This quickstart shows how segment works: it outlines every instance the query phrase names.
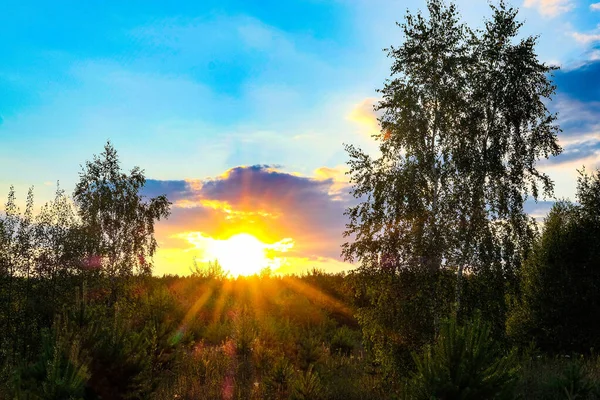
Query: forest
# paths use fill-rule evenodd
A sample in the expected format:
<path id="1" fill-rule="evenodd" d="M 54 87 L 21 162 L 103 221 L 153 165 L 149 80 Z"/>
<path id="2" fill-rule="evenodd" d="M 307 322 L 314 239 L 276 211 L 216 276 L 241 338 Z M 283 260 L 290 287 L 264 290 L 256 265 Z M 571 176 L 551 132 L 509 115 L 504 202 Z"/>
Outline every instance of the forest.
<path id="1" fill-rule="evenodd" d="M 426 13 L 408 13 L 399 27 L 404 36 L 401 45 L 385 49 L 393 65 L 376 104 L 381 131 L 373 137 L 380 149 L 376 156 L 347 144 L 349 190 L 357 202 L 346 210 L 347 223 L 340 257 L 357 267 L 346 273 L 330 273 L 317 269 L 294 275 L 280 275 L 268 268 L 252 276 L 231 276 L 216 259 L 206 265 L 190 262 L 190 275 L 153 275 L 153 257 L 156 252 L 155 224 L 169 217 L 172 205 L 166 195 L 144 196 L 146 177 L 142 168 L 123 171 L 116 148 L 109 140 L 101 152 L 82 165 L 72 194 L 57 185 L 54 199 L 36 211 L 33 188 L 20 200 L 12 187 L 0 212 L 0 400 L 211 399 L 341 399 L 600 399 L 600 231 L 600 170 L 577 170 L 576 199 L 554 199 L 554 184 L 537 162 L 560 154 L 558 117 L 547 108 L 557 89 L 552 80 L 556 68 L 539 61 L 536 51 L 537 37 L 523 37 L 517 10 L 502 2 L 492 6 L 482 28 L 471 28 L 462 21 L 455 5 L 441 0 L 428 0 Z M 524 212 L 525 201 L 556 200 L 543 222 Z"/>

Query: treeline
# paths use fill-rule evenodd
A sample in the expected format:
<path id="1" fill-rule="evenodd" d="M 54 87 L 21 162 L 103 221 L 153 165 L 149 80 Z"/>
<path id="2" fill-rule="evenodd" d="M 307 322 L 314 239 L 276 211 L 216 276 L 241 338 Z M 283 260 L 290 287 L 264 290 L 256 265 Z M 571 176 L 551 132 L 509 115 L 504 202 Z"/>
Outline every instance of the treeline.
<path id="1" fill-rule="evenodd" d="M 15 370 L 33 360 L 43 351 L 44 342 L 42 338 L 56 325 L 55 320 L 84 300 L 86 290 L 90 290 L 110 308 L 124 292 L 124 288 L 133 280 L 151 276 L 151 260 L 157 246 L 153 234 L 155 220 L 168 216 L 170 204 L 164 195 L 147 200 L 139 192 L 146 182 L 142 171 L 135 167 L 128 175 L 121 170 L 115 149 L 108 142 L 103 153 L 85 164 L 80 173 L 80 179 L 71 198 L 58 186 L 53 200 L 42 206 L 40 212 L 34 215 L 34 200 L 33 189 L 29 190 L 24 211 L 20 211 L 12 186 L 0 218 L 0 333 L 0 360 L 3 370 L 3 381 L 8 383 Z"/>
<path id="2" fill-rule="evenodd" d="M 598 239 L 600 232 L 600 173 L 580 175 L 576 203 L 558 201 L 533 239 L 513 283 L 498 273 L 465 273 L 460 314 L 456 312 L 456 270 L 448 267 L 434 273 L 416 268 L 391 268 L 387 259 L 380 269 L 359 269 L 348 274 L 331 275 L 315 270 L 302 276 L 273 277 L 266 271 L 260 276 L 230 279 L 216 261 L 205 267 L 192 265 L 190 277 L 151 277 L 144 269 L 113 272 L 106 256 L 92 258 L 81 250 L 84 224 L 67 196 L 59 189 L 56 198 L 34 217 L 31 205 L 19 214 L 12 190 L 1 220 L 3 231 L 13 233 L 2 248 L 2 374 L 1 399 L 389 399 L 471 399 L 516 398 L 533 399 L 598 398 L 600 387 L 600 361 L 595 353 L 600 329 L 594 321 L 599 312 Z"/>
<path id="3" fill-rule="evenodd" d="M 576 203 L 565 200 L 556 202 L 538 230 L 534 230 L 530 245 L 514 275 L 508 275 L 503 269 L 470 273 L 463 276 L 460 313 L 457 309 L 456 290 L 457 271 L 453 267 L 434 272 L 414 267 L 391 269 L 387 261 L 381 267 L 354 271 L 346 279 L 354 294 L 353 302 L 365 345 L 370 351 L 384 380 L 404 382 L 398 389 L 398 398 L 481 399 L 505 398 L 542 399 L 600 398 L 600 359 L 596 353 L 600 342 L 600 326 L 597 322 L 600 307 L 600 169 L 591 175 L 582 171 L 578 181 Z"/>
<path id="4" fill-rule="evenodd" d="M 600 362 L 595 354 L 600 331 L 595 319 L 599 312 L 600 173 L 580 173 L 576 202 L 557 201 L 539 230 L 532 224 L 528 244 L 511 270 L 504 262 L 493 268 L 468 271 L 461 278 L 460 309 L 457 302 L 457 269 L 449 265 L 435 270 L 398 262 L 388 253 L 380 253 L 376 261 L 346 275 L 329 275 L 315 270 L 301 277 L 273 277 L 266 271 L 260 276 L 230 280 L 218 263 L 192 267 L 190 278 L 150 276 L 154 238 L 147 218 L 134 230 L 123 228 L 123 220 L 135 225 L 135 215 L 152 216 L 152 209 L 162 202 L 163 217 L 168 211 L 168 199 L 147 200 L 140 196 L 144 179 L 126 194 L 119 191 L 130 186 L 112 180 L 134 177 L 120 172 L 115 151 L 109 143 L 102 154 L 84 166 L 78 188 L 93 188 L 84 203 L 77 191 L 71 198 L 58 188 L 55 198 L 35 216 L 32 190 L 23 212 L 19 212 L 12 188 L 0 220 L 1 308 L 2 399 L 123 399 L 127 398 L 242 399 L 334 399 L 525 398 L 529 399 L 598 398 Z M 110 164 L 113 169 L 89 181 L 86 171 Z M 122 240 L 135 232 L 147 235 L 136 246 Z M 136 203 L 139 212 L 125 215 Z"/>

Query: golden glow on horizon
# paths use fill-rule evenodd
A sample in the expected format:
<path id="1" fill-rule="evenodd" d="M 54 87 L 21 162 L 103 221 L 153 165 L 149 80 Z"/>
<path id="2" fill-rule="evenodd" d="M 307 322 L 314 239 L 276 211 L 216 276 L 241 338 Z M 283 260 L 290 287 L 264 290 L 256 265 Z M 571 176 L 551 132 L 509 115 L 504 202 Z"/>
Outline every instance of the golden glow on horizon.
<path id="1" fill-rule="evenodd" d="M 214 241 L 208 250 L 213 253 L 215 257 L 223 267 L 225 271 L 229 271 L 232 276 L 246 275 L 250 275 L 261 272 L 259 271 L 268 266 L 268 262 L 265 252 L 265 244 L 250 234 L 242 233 L 233 236 L 226 240 Z"/>
<path id="2" fill-rule="evenodd" d="M 286 259 L 282 257 L 280 253 L 285 253 L 294 246 L 293 240 L 289 238 L 284 239 L 272 244 L 266 244 L 250 233 L 237 233 L 226 239 L 215 239 L 200 232 L 189 232 L 178 236 L 183 237 L 201 251 L 201 256 L 197 259 L 202 263 L 218 260 L 224 271 L 229 273 L 233 277 L 257 274 L 263 269 L 268 267 L 275 271 L 286 263 Z"/>

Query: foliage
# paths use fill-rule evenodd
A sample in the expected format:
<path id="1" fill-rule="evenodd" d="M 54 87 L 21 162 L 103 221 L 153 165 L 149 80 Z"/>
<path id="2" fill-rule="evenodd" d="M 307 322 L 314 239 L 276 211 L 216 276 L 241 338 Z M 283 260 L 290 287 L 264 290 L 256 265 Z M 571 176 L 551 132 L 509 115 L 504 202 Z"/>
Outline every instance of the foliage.
<path id="1" fill-rule="evenodd" d="M 513 282 L 523 251 L 527 249 L 533 233 L 533 223 L 523 211 L 523 204 L 529 195 L 536 199 L 541 189 L 546 196 L 552 193 L 552 181 L 536 167 L 537 159 L 560 153 L 556 135 L 559 129 L 544 103 L 555 91 L 548 75 L 554 68 L 539 62 L 535 51 L 536 37 L 517 39 L 522 25 L 516 19 L 517 11 L 502 3 L 492 7 L 492 16 L 481 30 L 474 30 L 461 23 L 454 4 L 447 5 L 441 0 L 428 0 L 428 16 L 408 14 L 401 26 L 405 39 L 400 47 L 391 47 L 388 52 L 393 61 L 390 78 L 381 91 L 382 99 L 376 108 L 381 114 L 381 133 L 373 136 L 379 143 L 380 157 L 373 158 L 352 145 L 347 147 L 353 193 L 360 203 L 347 209 L 349 221 L 344 235 L 352 240 L 344 244 L 343 254 L 347 261 L 358 260 L 363 268 L 394 272 L 404 268 L 435 274 L 442 268 L 457 270 L 456 301 L 460 306 L 463 272 L 494 269 L 503 273 L 497 278 Z M 444 315 L 436 310 L 433 323 Z M 496 301 L 504 301 L 502 292 Z"/>
<path id="2" fill-rule="evenodd" d="M 275 397 L 280 398 L 287 397 L 290 389 L 291 383 L 293 382 L 294 372 L 293 366 L 285 359 L 281 358 L 274 364 L 266 383 L 267 387 L 269 388 L 269 392 L 275 395 Z"/>
<path id="3" fill-rule="evenodd" d="M 334 335 L 331 341 L 331 351 L 334 353 L 338 353 L 346 356 L 350 356 L 355 348 L 357 347 L 356 343 L 357 341 L 355 337 L 354 333 L 351 329 L 346 326 L 343 326 L 336 330 Z"/>
<path id="4" fill-rule="evenodd" d="M 294 388 L 290 397 L 291 400 L 318 400 L 322 398 L 322 386 L 318 375 L 311 366 L 305 371 L 299 375 L 294 384 Z"/>
<path id="5" fill-rule="evenodd" d="M 86 358 L 82 352 L 80 339 L 67 330 L 67 325 L 59 321 L 55 325 L 53 332 L 44 334 L 41 352 L 35 363 L 21 367 L 17 372 L 16 392 L 15 397 L 19 399 L 62 400 L 66 399 L 73 400 L 83 399 L 85 394 L 85 386 L 90 376 Z"/>
<path id="6" fill-rule="evenodd" d="M 299 365 L 302 370 L 309 370 L 313 364 L 320 360 L 323 354 L 322 346 L 318 338 L 309 333 L 308 335 L 303 335 L 299 343 L 298 349 L 298 353 Z"/>
<path id="7" fill-rule="evenodd" d="M 422 354 L 415 356 L 416 371 L 411 383 L 411 397 L 417 399 L 429 399 L 433 398 L 450 399 L 483 399 L 512 398 L 511 391 L 516 380 L 517 366 L 514 354 L 504 356 L 497 343 L 490 339 L 490 328 L 488 324 L 476 320 L 463 326 L 458 325 L 455 319 L 451 319 L 442 325 L 439 336 L 434 344 L 426 347 Z"/>
<path id="8" fill-rule="evenodd" d="M 580 173 L 577 204 L 558 202 L 548 216 L 541 237 L 522 207 L 526 198 L 552 194 L 552 181 L 535 166 L 540 158 L 558 154 L 556 117 L 544 106 L 556 90 L 550 81 L 553 69 L 537 60 L 534 37 L 518 39 L 522 24 L 516 20 L 517 12 L 501 1 L 481 30 L 472 29 L 461 22 L 456 7 L 441 0 L 427 0 L 429 16 L 409 13 L 401 26 L 405 39 L 401 46 L 389 48 L 393 74 L 381 90 L 379 147 L 381 156 L 376 159 L 349 145 L 351 183 L 358 204 L 349 208 L 343 256 L 361 267 L 350 274 L 328 274 L 316 268 L 299 276 L 275 276 L 269 268 L 252 277 L 231 278 L 217 260 L 202 268 L 194 261 L 190 277 L 152 277 L 152 257 L 155 252 L 154 223 L 170 214 L 170 203 L 164 195 L 148 199 L 143 195 L 146 179 L 141 168 L 123 172 L 116 151 L 110 142 L 82 168 L 72 201 L 58 185 L 54 199 L 34 217 L 33 189 L 29 190 L 23 212 L 17 206 L 15 190 L 11 187 L 0 221 L 0 398 L 55 399 L 384 399 L 599 398 L 600 359 L 593 355 L 600 333 L 595 321 L 600 303 L 600 173 Z M 533 339 L 539 355 L 527 348 L 519 361 L 515 354 Z M 504 329 L 519 347 L 509 352 Z M 586 354 L 581 356 L 548 355 L 574 351 Z"/>
<path id="9" fill-rule="evenodd" d="M 600 398 L 600 370 L 597 356 L 586 359 L 577 357 L 561 356 L 550 357 L 541 355 L 535 357 L 527 358 L 522 361 L 523 365 L 522 374 L 516 389 L 516 397 L 524 399 L 543 399 L 552 400 L 573 399 L 592 400 Z"/>
<path id="10" fill-rule="evenodd" d="M 73 196 L 82 222 L 86 240 L 83 244 L 89 258 L 89 264 L 91 268 L 99 263 L 104 273 L 110 276 L 129 276 L 136 272 L 142 274 L 150 274 L 152 267 L 151 259 L 157 246 L 154 236 L 154 222 L 169 215 L 170 203 L 164 195 L 145 200 L 141 192 L 146 182 L 143 170 L 135 166 L 128 174 L 122 172 L 116 150 L 109 141 L 100 156 L 94 156 L 93 161 L 87 161 L 80 174 L 80 179 L 76 186 Z"/>
<path id="11" fill-rule="evenodd" d="M 381 365 L 385 373 L 392 377 L 407 372 L 412 366 L 411 353 L 418 350 L 425 344 L 433 340 L 435 336 L 436 315 L 450 314 L 451 303 L 446 300 L 452 297 L 455 279 L 451 271 L 441 271 L 436 274 L 424 274 L 411 269 L 404 269 L 395 273 L 372 271 L 361 271 L 350 276 L 358 308 L 356 314 L 357 319 L 361 326 L 364 341 L 373 354 L 376 362 Z"/>
<path id="12" fill-rule="evenodd" d="M 599 324 L 591 323 L 600 311 L 600 226 L 599 222 L 600 210 L 595 199 L 600 198 L 600 174 L 590 176 L 583 174 L 579 181 L 577 192 L 579 205 L 563 201 L 555 204 L 545 221 L 543 233 L 523 268 L 521 276 L 521 296 L 511 312 L 507 328 L 510 335 L 519 342 L 534 339 L 540 348 L 547 351 L 562 352 L 587 352 L 599 346 L 600 330 Z"/>
<path id="13" fill-rule="evenodd" d="M 224 279 L 228 276 L 229 272 L 224 270 L 224 269 L 218 260 L 210 261 L 207 264 L 204 268 L 198 264 L 196 259 L 194 259 L 191 269 L 192 276 L 197 278 L 218 279 Z"/>

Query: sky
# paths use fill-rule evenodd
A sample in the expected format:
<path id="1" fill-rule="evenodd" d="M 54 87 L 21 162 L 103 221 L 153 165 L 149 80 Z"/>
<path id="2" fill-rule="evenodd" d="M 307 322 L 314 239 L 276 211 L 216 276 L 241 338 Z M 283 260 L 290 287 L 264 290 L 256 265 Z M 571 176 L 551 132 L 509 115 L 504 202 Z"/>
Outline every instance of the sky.
<path id="1" fill-rule="evenodd" d="M 140 166 L 147 175 L 146 195 L 166 194 L 173 203 L 171 218 L 158 224 L 156 234 L 160 247 L 155 259 L 155 273 L 187 274 L 194 259 L 203 263 L 216 256 L 229 257 L 228 250 L 216 251 L 220 243 L 237 234 L 249 234 L 258 239 L 272 268 L 278 272 L 299 272 L 313 267 L 335 272 L 353 267 L 340 259 L 345 208 L 352 203 L 345 174 L 347 157 L 342 144 L 351 143 L 371 152 L 378 148 L 370 136 L 378 130 L 372 107 L 392 65 L 382 49 L 402 43 L 397 21 L 401 21 L 407 9 L 415 11 L 426 6 L 422 0 L 310 0 L 96 1 L 55 1 L 4 0 L 0 20 L 0 195 L 13 184 L 21 201 L 25 199 L 27 188 L 34 185 L 38 205 L 51 199 L 57 181 L 69 192 L 73 190 L 81 164 L 100 152 L 108 138 L 118 150 L 124 169 Z M 562 155 L 538 165 L 556 181 L 555 197 L 574 199 L 576 168 L 600 166 L 600 2 L 579 0 L 514 0 L 509 4 L 519 7 L 525 35 L 539 35 L 538 52 L 541 60 L 561 67 L 554 80 L 559 89 L 549 108 L 560 115 Z M 485 0 L 457 0 L 464 21 L 479 27 L 490 10 Z M 544 199 L 538 203 L 528 203 L 527 210 L 534 216 L 544 216 L 554 199 Z"/>

